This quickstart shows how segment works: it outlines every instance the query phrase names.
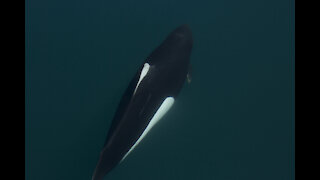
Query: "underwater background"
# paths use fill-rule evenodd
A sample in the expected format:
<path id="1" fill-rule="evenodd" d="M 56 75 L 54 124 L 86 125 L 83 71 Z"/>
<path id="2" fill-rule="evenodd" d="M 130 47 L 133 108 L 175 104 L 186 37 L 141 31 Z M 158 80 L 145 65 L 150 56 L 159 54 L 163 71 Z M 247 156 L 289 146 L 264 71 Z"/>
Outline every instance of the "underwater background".
<path id="1" fill-rule="evenodd" d="M 138 68 L 145 59 L 164 39 L 173 30 L 181 24 L 189 24 L 193 34 L 194 44 L 191 58 L 192 70 L 192 80 L 190 84 L 186 83 L 174 105 L 170 110 L 126 159 L 104 178 L 110 180 L 124 180 L 128 179 L 149 180 L 294 180 L 294 61 L 294 0 L 126 0 L 118 1 L 96 0 L 25 0 L 25 40 L 26 54 L 25 99 L 26 109 L 25 164 L 26 180 L 90 180 L 97 162 L 115 111 L 122 95 Z"/>

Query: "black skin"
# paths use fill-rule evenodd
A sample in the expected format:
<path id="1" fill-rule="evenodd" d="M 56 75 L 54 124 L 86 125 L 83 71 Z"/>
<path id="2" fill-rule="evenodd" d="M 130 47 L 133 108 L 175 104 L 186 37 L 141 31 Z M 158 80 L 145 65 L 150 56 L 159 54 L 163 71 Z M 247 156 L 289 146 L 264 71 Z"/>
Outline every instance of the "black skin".
<path id="1" fill-rule="evenodd" d="M 155 49 L 141 66 L 136 74 L 130 83 L 123 96 L 116 112 L 110 128 L 103 148 L 100 154 L 100 158 L 93 175 L 92 180 L 102 180 L 104 176 L 114 168 L 122 159 L 139 138 L 149 123 L 155 113 L 166 97 L 177 97 L 186 79 L 188 72 L 191 52 L 193 41 L 191 31 L 188 25 L 181 25 L 172 32 L 168 36 L 160 46 Z M 145 63 L 149 64 L 150 68 L 147 74 L 140 83 L 135 93 L 134 91 L 139 79 L 142 70 Z"/>

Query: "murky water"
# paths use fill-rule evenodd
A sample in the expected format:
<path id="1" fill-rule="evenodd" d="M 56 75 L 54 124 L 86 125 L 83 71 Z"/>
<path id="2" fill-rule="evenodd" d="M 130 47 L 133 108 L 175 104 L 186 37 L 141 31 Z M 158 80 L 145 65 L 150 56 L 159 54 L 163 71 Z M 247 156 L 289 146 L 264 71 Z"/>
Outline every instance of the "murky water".
<path id="1" fill-rule="evenodd" d="M 104 179 L 113 180 L 135 179 L 144 180 L 209 180 L 273 180 L 294 179 L 294 16 L 293 0 L 206 0 L 189 1 L 175 0 L 139 0 L 110 1 L 100 0 L 94 1 L 76 0 L 26 0 L 26 180 L 90 180 L 119 100 L 132 77 L 146 57 L 152 52 L 173 29 L 182 24 L 188 23 L 193 31 L 194 45 L 191 59 L 192 65 L 192 80 L 190 84 L 186 83 L 175 104 L 132 153 Z"/>

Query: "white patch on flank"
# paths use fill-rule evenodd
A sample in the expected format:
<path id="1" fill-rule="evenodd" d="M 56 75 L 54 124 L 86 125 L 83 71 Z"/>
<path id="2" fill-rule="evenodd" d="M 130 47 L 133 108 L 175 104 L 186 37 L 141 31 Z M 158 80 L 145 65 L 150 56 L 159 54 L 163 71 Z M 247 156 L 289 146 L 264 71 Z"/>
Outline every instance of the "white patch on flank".
<path id="1" fill-rule="evenodd" d="M 174 98 L 172 97 L 167 97 L 163 102 L 157 111 L 154 115 L 152 119 L 150 121 L 148 125 L 142 134 L 136 142 L 125 155 L 122 159 L 121 161 L 123 161 L 126 157 L 139 143 L 146 135 L 151 129 L 164 115 L 170 109 L 174 102 Z"/>
<path id="2" fill-rule="evenodd" d="M 148 63 L 145 63 L 140 75 L 140 77 L 135 89 L 134 93 L 134 95 L 139 85 L 142 80 L 146 75 L 149 70 L 150 66 Z"/>

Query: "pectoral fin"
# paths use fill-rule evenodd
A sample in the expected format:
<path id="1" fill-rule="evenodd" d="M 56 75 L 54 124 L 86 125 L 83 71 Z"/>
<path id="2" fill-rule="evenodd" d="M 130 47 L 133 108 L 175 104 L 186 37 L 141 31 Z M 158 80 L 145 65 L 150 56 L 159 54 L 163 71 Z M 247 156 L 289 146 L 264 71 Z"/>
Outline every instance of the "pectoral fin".
<path id="1" fill-rule="evenodd" d="M 188 84 L 190 84 L 192 79 L 191 72 L 192 68 L 191 70 L 191 65 L 189 65 L 189 67 L 187 75 L 187 80 Z"/>

